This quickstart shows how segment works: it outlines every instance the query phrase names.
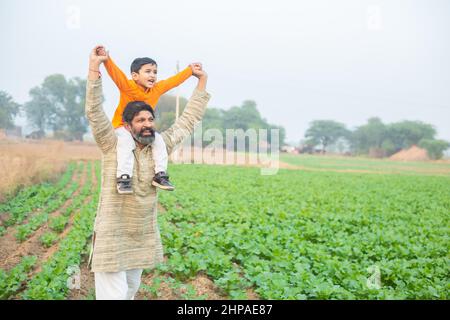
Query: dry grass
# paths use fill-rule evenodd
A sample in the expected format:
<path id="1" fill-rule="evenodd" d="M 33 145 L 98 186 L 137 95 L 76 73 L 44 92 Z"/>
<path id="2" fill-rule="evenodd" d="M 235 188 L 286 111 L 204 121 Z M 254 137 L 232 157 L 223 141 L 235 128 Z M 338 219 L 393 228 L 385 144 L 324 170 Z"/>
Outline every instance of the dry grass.
<path id="1" fill-rule="evenodd" d="M 94 143 L 71 143 L 60 141 L 49 140 L 37 141 L 0 139 L 0 171 L 2 174 L 2 179 L 0 179 L 0 203 L 13 194 L 22 187 L 45 181 L 50 181 L 55 180 L 66 167 L 67 163 L 72 160 L 85 160 L 100 159 L 101 155 L 97 147 Z"/>

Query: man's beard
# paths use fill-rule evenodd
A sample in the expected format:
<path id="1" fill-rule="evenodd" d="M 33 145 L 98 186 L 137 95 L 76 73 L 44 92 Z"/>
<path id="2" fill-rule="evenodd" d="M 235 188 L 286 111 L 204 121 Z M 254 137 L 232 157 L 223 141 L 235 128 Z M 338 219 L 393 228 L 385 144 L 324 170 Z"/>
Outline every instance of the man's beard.
<path id="1" fill-rule="evenodd" d="M 150 128 L 144 127 L 139 131 L 141 132 L 136 132 L 132 127 L 132 135 L 135 140 L 143 145 L 147 145 L 153 143 L 153 142 L 155 139 L 155 132 L 153 128 Z M 144 136 L 143 134 L 146 130 L 150 131 L 151 135 L 148 135 Z"/>

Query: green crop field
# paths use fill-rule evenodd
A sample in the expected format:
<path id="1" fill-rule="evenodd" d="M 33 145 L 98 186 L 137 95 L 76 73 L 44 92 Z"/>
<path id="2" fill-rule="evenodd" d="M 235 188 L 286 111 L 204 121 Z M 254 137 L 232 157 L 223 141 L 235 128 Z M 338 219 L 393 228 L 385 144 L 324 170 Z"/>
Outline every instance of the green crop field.
<path id="1" fill-rule="evenodd" d="M 234 298 L 243 298 L 247 287 L 252 287 L 261 298 L 280 299 L 447 299 L 449 294 L 449 255 L 450 179 L 445 177 L 411 176 L 281 170 L 275 176 L 261 176 L 258 169 L 248 168 L 183 165 L 170 168 L 177 187 L 177 195 L 162 193 L 160 199 L 169 212 L 160 217 L 163 239 L 169 259 L 166 269 L 182 277 L 191 277 L 202 269 Z M 367 285 L 376 269 L 380 271 L 380 286 Z"/>
<path id="2" fill-rule="evenodd" d="M 190 282 L 201 274 L 209 278 L 220 295 L 227 299 L 247 299 L 249 290 L 259 299 L 448 299 L 450 291 L 449 277 L 450 177 L 444 173 L 449 165 L 430 163 L 394 163 L 374 160 L 331 158 L 313 156 L 309 157 L 282 157 L 283 161 L 312 170 L 280 170 L 274 176 L 262 176 L 258 168 L 230 166 L 196 165 L 171 165 L 169 171 L 176 188 L 175 192 L 158 192 L 163 209 L 158 216 L 166 261 L 145 274 L 152 274 L 152 281 L 143 284 L 140 291 L 157 299 L 165 284 L 172 288 L 184 290 L 179 298 L 206 299 L 194 290 Z M 75 294 L 67 285 L 71 278 L 68 268 L 78 266 L 84 272 L 99 192 L 100 166 L 99 161 L 72 163 L 58 182 L 25 188 L 15 197 L 0 205 L 1 226 L 0 231 L 1 264 L 0 269 L 0 299 L 92 299 L 94 286 L 81 277 L 83 289 Z M 335 168 L 364 169 L 366 172 L 338 172 Z M 394 174 L 384 174 L 386 167 L 398 167 Z"/>

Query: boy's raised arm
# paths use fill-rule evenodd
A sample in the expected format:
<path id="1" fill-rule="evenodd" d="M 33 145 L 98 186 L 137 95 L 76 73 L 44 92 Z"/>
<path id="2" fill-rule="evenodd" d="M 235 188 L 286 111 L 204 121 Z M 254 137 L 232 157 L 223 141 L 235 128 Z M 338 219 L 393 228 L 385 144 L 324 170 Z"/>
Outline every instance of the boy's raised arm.
<path id="1" fill-rule="evenodd" d="M 185 81 L 193 74 L 192 72 L 192 68 L 193 67 L 189 66 L 177 74 L 164 80 L 159 81 L 155 86 L 159 91 L 163 94 L 173 88 L 178 86 Z"/>
<path id="2" fill-rule="evenodd" d="M 202 70 L 195 70 L 193 74 L 198 78 L 198 83 L 182 114 L 171 127 L 166 130 L 161 134 L 166 144 L 168 155 L 172 152 L 176 146 L 192 133 L 196 124 L 202 119 L 207 106 L 207 104 L 210 98 L 210 94 L 206 90 L 207 74 Z"/>
<path id="3" fill-rule="evenodd" d="M 128 79 L 124 72 L 116 65 L 109 55 L 109 53 L 102 47 L 97 51 L 100 56 L 106 57 L 104 64 L 105 68 L 113 81 L 115 83 L 119 90 L 123 92 L 132 97 L 135 95 L 139 95 L 139 91 L 132 84 Z"/>

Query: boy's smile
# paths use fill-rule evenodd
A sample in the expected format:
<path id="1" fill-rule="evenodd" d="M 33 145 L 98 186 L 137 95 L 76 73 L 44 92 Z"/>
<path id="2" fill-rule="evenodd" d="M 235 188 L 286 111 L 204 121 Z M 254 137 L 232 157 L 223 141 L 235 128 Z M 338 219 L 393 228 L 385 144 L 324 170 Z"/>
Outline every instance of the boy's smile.
<path id="1" fill-rule="evenodd" d="M 132 74 L 133 80 L 135 80 L 137 84 L 144 88 L 144 89 L 148 89 L 153 88 L 157 80 L 157 65 L 153 64 L 145 64 L 140 68 L 138 73 L 134 72 Z"/>

